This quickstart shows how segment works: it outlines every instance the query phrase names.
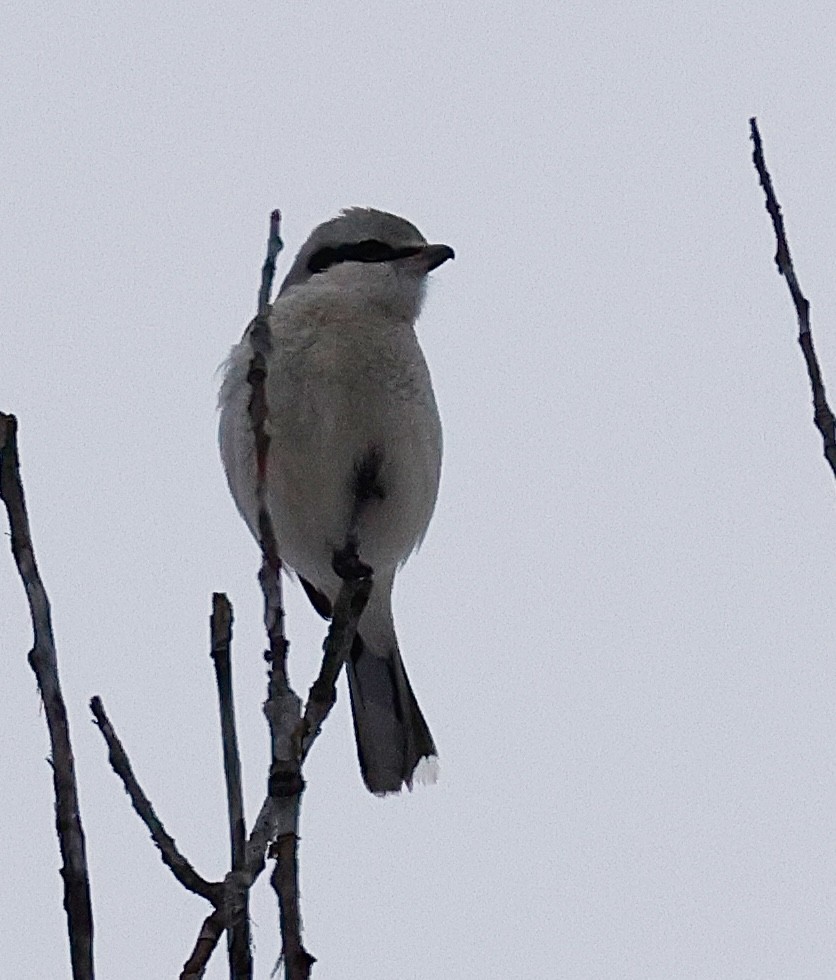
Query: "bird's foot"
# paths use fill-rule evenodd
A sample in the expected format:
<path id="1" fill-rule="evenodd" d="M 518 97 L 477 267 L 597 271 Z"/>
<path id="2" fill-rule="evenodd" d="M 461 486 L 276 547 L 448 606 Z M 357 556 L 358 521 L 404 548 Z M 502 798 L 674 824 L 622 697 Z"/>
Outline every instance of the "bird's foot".
<path id="1" fill-rule="evenodd" d="M 345 581 L 357 581 L 371 578 L 373 569 L 360 560 L 355 541 L 350 540 L 340 549 L 335 549 L 332 561 L 332 568 L 339 578 Z"/>

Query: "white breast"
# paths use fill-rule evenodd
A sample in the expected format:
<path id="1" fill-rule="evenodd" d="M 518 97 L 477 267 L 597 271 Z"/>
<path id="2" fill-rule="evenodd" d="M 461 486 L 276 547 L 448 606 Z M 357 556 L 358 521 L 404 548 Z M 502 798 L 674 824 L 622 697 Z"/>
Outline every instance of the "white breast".
<path id="1" fill-rule="evenodd" d="M 266 491 L 283 561 L 331 595 L 337 587 L 330 565 L 334 548 L 343 546 L 353 505 L 355 466 L 372 447 L 381 455 L 380 483 L 385 496 L 365 508 L 359 526 L 360 555 L 380 576 L 394 570 L 422 540 L 435 505 L 441 464 L 441 430 L 428 370 L 410 319 L 390 316 L 394 311 L 376 307 L 361 297 L 309 284 L 291 289 L 274 304 L 271 324 L 274 348 L 268 367 L 267 389 L 271 440 Z M 257 533 L 254 450 L 248 412 L 250 389 L 246 377 L 252 352 L 246 337 L 231 354 L 221 394 L 220 444 L 231 493 L 253 533 Z"/>

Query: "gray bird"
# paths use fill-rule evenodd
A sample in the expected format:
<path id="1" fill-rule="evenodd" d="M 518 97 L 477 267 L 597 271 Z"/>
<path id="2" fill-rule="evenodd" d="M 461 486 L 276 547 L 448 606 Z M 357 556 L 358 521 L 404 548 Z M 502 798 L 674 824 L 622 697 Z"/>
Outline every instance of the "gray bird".
<path id="1" fill-rule="evenodd" d="M 300 250 L 272 306 L 269 319 L 272 341 L 266 386 L 270 442 L 265 493 L 283 564 L 295 571 L 318 613 L 329 617 L 341 583 L 332 565 L 353 529 L 359 560 L 373 569 L 373 587 L 346 667 L 360 767 L 367 788 L 378 795 L 410 787 L 421 759 L 430 760 L 427 775 L 431 780 L 437 750 L 407 677 L 394 629 L 391 600 L 395 572 L 423 540 L 436 502 L 442 454 L 442 433 L 430 377 L 414 328 L 425 293 L 428 273 L 455 255 L 448 245 L 429 244 L 413 224 L 390 213 L 353 207 L 317 227 Z M 248 409 L 251 390 L 246 378 L 253 351 L 246 335 L 230 354 L 220 395 L 220 451 L 231 493 L 251 532 L 258 538 L 254 441 Z"/>

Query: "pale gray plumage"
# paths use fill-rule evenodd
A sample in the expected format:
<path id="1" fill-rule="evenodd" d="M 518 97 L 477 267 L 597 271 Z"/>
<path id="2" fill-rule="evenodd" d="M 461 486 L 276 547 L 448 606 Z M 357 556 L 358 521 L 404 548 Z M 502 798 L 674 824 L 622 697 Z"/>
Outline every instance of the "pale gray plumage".
<path id="1" fill-rule="evenodd" d="M 391 611 L 391 593 L 396 570 L 423 539 L 436 501 L 441 463 L 441 429 L 428 370 L 413 328 L 424 296 L 427 273 L 454 255 L 448 246 L 429 245 L 414 225 L 392 214 L 354 207 L 316 228 L 299 252 L 269 313 L 273 347 L 268 364 L 267 389 L 270 443 L 265 493 L 283 562 L 298 573 L 318 610 L 326 614 L 341 584 L 332 567 L 333 553 L 343 546 L 356 507 L 359 558 L 374 569 L 374 585 L 347 668 L 360 766 L 367 786 L 375 793 L 393 792 L 411 784 L 419 760 L 436 756 L 435 746 L 408 681 L 398 647 Z M 256 538 L 255 451 L 248 410 L 250 387 L 246 379 L 252 351 L 246 335 L 229 357 L 221 393 L 220 448 L 229 486 L 239 509 Z M 357 505 L 358 474 L 370 474 L 374 492 Z"/>

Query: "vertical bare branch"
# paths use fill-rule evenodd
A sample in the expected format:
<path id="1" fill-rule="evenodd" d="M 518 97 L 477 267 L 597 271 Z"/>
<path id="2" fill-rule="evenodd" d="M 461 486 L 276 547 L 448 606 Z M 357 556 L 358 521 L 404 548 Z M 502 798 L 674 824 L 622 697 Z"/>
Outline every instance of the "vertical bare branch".
<path id="1" fill-rule="evenodd" d="M 288 833 L 279 837 L 271 848 L 270 856 L 277 860 L 271 878 L 271 883 L 278 897 L 279 902 L 285 966 L 287 980 L 309 980 L 312 966 L 317 961 L 304 947 L 301 937 L 301 916 L 299 904 L 297 852 L 298 846 L 298 838 L 296 834 Z"/>
<path id="2" fill-rule="evenodd" d="M 280 235 L 280 214 L 277 209 L 271 215 L 267 255 L 263 268 L 258 300 L 258 314 L 248 330 L 253 353 L 247 379 L 251 387 L 249 411 L 255 446 L 259 541 L 263 557 L 259 577 L 264 599 L 264 619 L 269 645 L 266 656 L 270 664 L 267 700 L 263 708 L 270 728 L 272 755 L 268 788 L 270 809 L 273 817 L 271 841 L 289 836 L 296 841 L 303 783 L 297 737 L 302 709 L 301 700 L 290 686 L 287 673 L 288 644 L 285 637 L 280 554 L 266 496 L 266 489 L 270 439 L 268 422 L 267 377 L 272 340 L 269 322 L 270 302 L 276 258 L 282 247 Z M 283 952 L 293 940 L 293 929 L 280 901 L 280 916 Z M 296 902 L 296 935 L 300 931 Z"/>
<path id="3" fill-rule="evenodd" d="M 7 509 L 11 535 L 12 552 L 27 595 L 34 634 L 34 642 L 28 658 L 35 675 L 44 706 L 51 747 L 57 831 L 63 864 L 64 905 L 67 917 L 73 980 L 92 980 L 94 975 L 93 956 L 93 922 L 85 840 L 80 814 L 74 763 L 66 709 L 61 690 L 49 602 L 36 562 L 20 475 L 16 436 L 18 423 L 14 416 L 0 413 L 0 494 Z"/>
<path id="4" fill-rule="evenodd" d="M 836 478 L 836 421 L 826 399 L 826 394 L 819 363 L 814 348 L 810 325 L 810 304 L 802 292 L 794 270 L 780 206 L 777 200 L 770 175 L 766 167 L 761 139 L 756 120 L 753 116 L 750 120 L 750 133 L 754 144 L 753 159 L 766 200 L 765 205 L 773 224 L 777 246 L 775 260 L 779 272 L 786 280 L 796 312 L 799 330 L 798 341 L 803 353 L 810 382 L 814 407 L 814 422 L 822 437 L 824 454 Z"/>
<path id="5" fill-rule="evenodd" d="M 276 209 L 271 212 L 267 254 L 262 269 L 261 283 L 258 298 L 258 318 L 265 318 L 269 315 L 270 299 L 275 271 L 277 258 L 283 247 L 283 243 L 280 236 L 281 212 Z"/>
<path id="6" fill-rule="evenodd" d="M 230 654 L 233 616 L 231 605 L 224 594 L 214 592 L 211 622 L 211 651 L 215 672 L 219 703 L 231 853 L 231 870 L 237 871 L 243 868 L 245 860 L 246 830 L 243 800 L 240 759 L 235 721 Z M 247 896 L 243 896 L 243 907 L 228 931 L 228 950 L 231 980 L 251 980 L 253 967 L 250 946 L 249 914 Z"/>
<path id="7" fill-rule="evenodd" d="M 271 292 L 276 258 L 281 248 L 279 211 L 271 214 L 270 235 L 258 299 L 258 313 L 247 332 L 253 352 L 247 378 L 251 391 L 248 409 L 255 446 L 259 541 L 263 557 L 259 577 L 264 599 L 264 621 L 270 647 L 265 656 L 270 664 L 267 699 L 263 707 L 271 732 L 272 756 L 267 798 L 246 847 L 247 857 L 243 872 L 228 875 L 226 885 L 234 907 L 264 867 L 265 845 L 270 845 L 270 854 L 277 862 L 271 879 L 279 900 L 282 946 L 287 980 L 307 980 L 314 959 L 302 945 L 298 887 L 298 826 L 304 783 L 300 767 L 335 700 L 334 685 L 353 641 L 359 619 L 371 591 L 371 570 L 363 567 L 364 576 L 345 581 L 336 602 L 320 674 L 311 689 L 303 721 L 301 700 L 290 686 L 287 673 L 288 645 L 284 635 L 280 553 L 266 497 L 270 438 L 268 421 L 267 376 L 272 343 L 269 321 Z M 352 551 L 352 534 L 346 542 L 346 555 Z"/>
<path id="8" fill-rule="evenodd" d="M 247 378 L 252 390 L 248 407 L 256 451 L 256 492 L 258 507 L 259 542 L 262 554 L 262 565 L 259 578 L 265 601 L 265 626 L 269 638 L 271 671 L 286 670 L 287 645 L 283 625 L 284 616 L 281 579 L 281 562 L 274 530 L 265 495 L 270 437 L 267 424 L 269 409 L 266 392 L 267 362 L 272 350 L 272 339 L 269 326 L 270 296 L 277 257 L 283 246 L 280 234 L 280 211 L 274 210 L 271 215 L 267 254 L 263 268 L 258 300 L 258 312 L 248 331 L 253 353 Z"/>

